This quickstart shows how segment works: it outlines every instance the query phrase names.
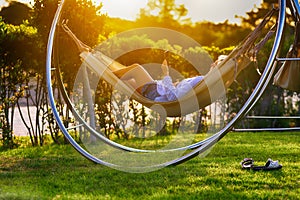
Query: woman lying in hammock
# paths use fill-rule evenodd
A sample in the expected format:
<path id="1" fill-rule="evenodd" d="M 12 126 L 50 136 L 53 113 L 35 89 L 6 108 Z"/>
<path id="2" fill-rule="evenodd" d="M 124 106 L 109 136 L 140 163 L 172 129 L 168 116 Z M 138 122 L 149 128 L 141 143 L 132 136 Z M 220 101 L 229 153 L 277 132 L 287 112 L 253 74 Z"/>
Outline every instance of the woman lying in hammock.
<path id="1" fill-rule="evenodd" d="M 169 74 L 169 68 L 168 63 L 165 58 L 161 66 L 163 78 L 162 80 L 154 80 L 144 67 L 138 64 L 134 64 L 124 68 L 120 69 L 114 69 L 113 65 L 109 66 L 113 73 L 121 80 L 125 82 L 132 87 L 138 92 L 148 99 L 159 102 L 163 102 L 174 101 L 182 97 L 186 94 L 203 79 L 204 76 L 197 76 L 190 78 L 188 78 L 174 84 Z M 76 44 L 80 52 L 84 52 L 86 51 L 90 52 L 93 50 L 91 48 L 79 40 L 65 24 L 61 25 L 65 31 L 69 34 Z M 218 60 L 211 66 L 213 67 L 226 58 L 224 55 L 218 57 Z"/>
<path id="2" fill-rule="evenodd" d="M 161 102 L 174 101 L 182 97 L 186 94 L 203 79 L 204 76 L 196 76 L 191 78 L 183 79 L 182 81 L 173 83 L 172 79 L 169 74 L 169 69 L 167 60 L 165 59 L 161 66 L 163 78 L 162 80 L 154 80 L 148 72 L 141 65 L 137 64 L 132 65 L 120 70 L 112 71 L 117 76 L 123 81 L 127 82 L 129 84 L 145 97 L 151 100 Z M 220 57 L 213 66 L 224 59 L 224 56 L 220 56 Z"/>
<path id="3" fill-rule="evenodd" d="M 137 64 L 132 65 L 126 68 L 117 71 L 113 71 L 114 74 L 118 76 L 121 80 L 125 81 L 129 84 L 145 97 L 151 100 L 160 102 L 173 101 L 183 96 L 202 80 L 204 76 L 198 76 L 191 78 L 185 79 L 177 83 L 173 83 L 172 79 L 169 75 L 169 69 L 167 61 L 168 60 L 164 60 L 161 67 L 163 74 L 163 80 L 154 80 L 150 75 L 141 65 Z"/>

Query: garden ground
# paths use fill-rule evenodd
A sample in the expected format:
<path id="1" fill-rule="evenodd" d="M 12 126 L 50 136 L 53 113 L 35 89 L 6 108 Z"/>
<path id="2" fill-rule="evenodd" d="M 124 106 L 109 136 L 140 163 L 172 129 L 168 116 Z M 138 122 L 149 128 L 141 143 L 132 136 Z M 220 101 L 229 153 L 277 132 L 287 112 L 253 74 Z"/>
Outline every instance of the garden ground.
<path id="1" fill-rule="evenodd" d="M 82 157 L 69 145 L 47 145 L 43 147 L 28 147 L 0 152 L 0 199 L 131 199 L 244 199 L 300 199 L 300 132 L 265 132 L 263 133 L 230 133 L 218 143 L 206 157 L 202 158 L 198 157 L 175 167 L 169 167 L 153 172 L 141 174 L 134 174 L 122 172 L 99 165 L 94 164 Z M 244 157 L 252 157 L 257 165 L 264 165 L 268 158 L 279 161 L 283 166 L 282 170 L 270 171 L 250 171 L 241 169 L 240 162 Z"/>

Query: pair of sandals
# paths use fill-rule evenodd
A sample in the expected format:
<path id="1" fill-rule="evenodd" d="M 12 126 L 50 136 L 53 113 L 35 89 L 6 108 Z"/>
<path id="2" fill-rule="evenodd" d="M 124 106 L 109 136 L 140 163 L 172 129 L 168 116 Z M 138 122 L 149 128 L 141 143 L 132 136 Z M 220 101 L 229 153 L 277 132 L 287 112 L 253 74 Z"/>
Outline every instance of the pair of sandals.
<path id="1" fill-rule="evenodd" d="M 282 168 L 282 165 L 279 164 L 278 160 L 274 161 L 273 160 L 269 158 L 264 166 L 255 166 L 254 164 L 254 160 L 251 158 L 244 158 L 242 162 L 240 163 L 243 169 L 246 169 L 251 170 L 249 169 L 256 171 L 264 170 L 265 171 L 273 170 L 277 170 Z"/>

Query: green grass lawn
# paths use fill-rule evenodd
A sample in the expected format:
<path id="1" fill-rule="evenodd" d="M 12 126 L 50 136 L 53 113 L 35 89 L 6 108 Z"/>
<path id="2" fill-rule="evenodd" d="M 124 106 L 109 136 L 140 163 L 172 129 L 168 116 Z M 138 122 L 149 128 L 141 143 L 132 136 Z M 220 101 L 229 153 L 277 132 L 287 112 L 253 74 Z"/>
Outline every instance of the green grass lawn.
<path id="1" fill-rule="evenodd" d="M 300 199 L 300 133 L 291 132 L 289 133 L 230 133 L 218 143 L 206 157 L 202 158 L 198 157 L 178 166 L 165 168 L 158 171 L 141 174 L 134 174 L 122 172 L 99 165 L 94 164 L 80 156 L 70 145 L 59 146 L 55 145 L 49 145 L 42 147 L 18 149 L 0 152 L 0 199 L 131 199 L 260 199 Z M 264 165 L 267 159 L 279 160 L 283 167 L 280 171 L 252 171 L 242 170 L 239 162 L 246 157 L 252 157 L 257 165 Z"/>

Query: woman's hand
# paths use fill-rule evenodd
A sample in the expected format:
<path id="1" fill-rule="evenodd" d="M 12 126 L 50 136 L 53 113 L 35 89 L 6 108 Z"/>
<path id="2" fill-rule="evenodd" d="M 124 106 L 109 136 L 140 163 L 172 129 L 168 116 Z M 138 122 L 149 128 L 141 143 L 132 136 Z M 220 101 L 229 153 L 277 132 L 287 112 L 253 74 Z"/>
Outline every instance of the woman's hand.
<path id="1" fill-rule="evenodd" d="M 162 64 L 161 67 L 162 71 L 164 76 L 169 76 L 169 69 L 167 60 L 165 59 Z"/>

